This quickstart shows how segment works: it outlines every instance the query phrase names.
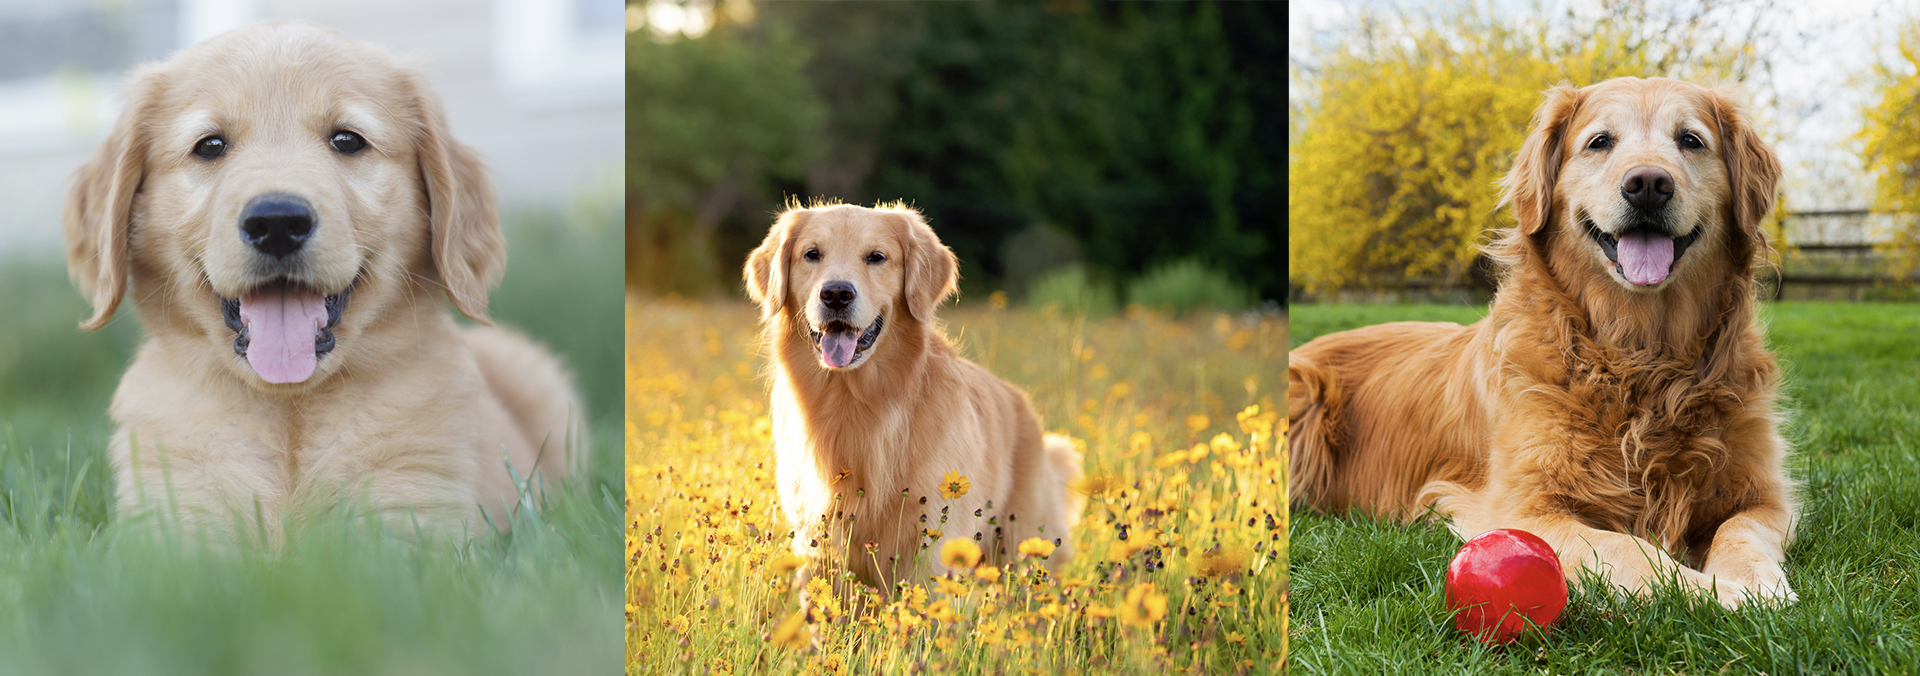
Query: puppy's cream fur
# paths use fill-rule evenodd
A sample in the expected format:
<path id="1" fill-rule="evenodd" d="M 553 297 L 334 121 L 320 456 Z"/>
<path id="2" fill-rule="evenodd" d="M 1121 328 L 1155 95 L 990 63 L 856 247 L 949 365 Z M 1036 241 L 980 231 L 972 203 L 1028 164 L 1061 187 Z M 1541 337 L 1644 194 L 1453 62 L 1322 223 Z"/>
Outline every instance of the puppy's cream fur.
<path id="1" fill-rule="evenodd" d="M 482 532 L 487 518 L 503 529 L 519 494 L 508 472 L 551 480 L 581 461 L 581 402 L 560 362 L 516 332 L 500 328 L 460 329 L 440 304 L 442 289 L 462 313 L 486 324 L 487 294 L 504 266 L 505 253 L 490 184 L 475 153 L 449 137 L 441 106 L 421 75 L 381 50 L 312 24 L 275 21 L 238 29 L 135 72 L 126 88 L 127 107 L 95 157 L 78 171 L 65 214 L 70 274 L 96 310 L 83 328 L 102 327 L 129 293 L 149 334 L 113 397 L 111 455 L 122 514 L 152 508 L 211 531 L 271 534 L 317 511 L 355 504 L 375 510 L 399 531 Z M 302 283 L 329 293 L 352 288 L 331 350 L 303 383 L 268 384 L 235 351 L 236 332 L 223 321 L 222 303 L 269 282 L 237 229 L 248 200 L 267 193 L 292 194 L 309 201 L 318 218 L 313 237 L 292 261 Z M 363 135 L 368 146 L 356 154 L 338 153 L 328 139 L 343 129 Z M 213 160 L 193 154 L 196 143 L 212 134 L 226 139 L 230 149 Z"/>

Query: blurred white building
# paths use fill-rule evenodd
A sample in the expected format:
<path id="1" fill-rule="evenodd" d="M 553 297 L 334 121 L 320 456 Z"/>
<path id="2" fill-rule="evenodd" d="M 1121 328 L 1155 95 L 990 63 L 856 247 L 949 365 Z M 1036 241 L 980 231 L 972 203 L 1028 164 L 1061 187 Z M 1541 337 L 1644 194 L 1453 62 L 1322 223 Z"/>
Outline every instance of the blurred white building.
<path id="1" fill-rule="evenodd" d="M 400 54 L 415 54 L 444 100 L 454 136 L 477 149 L 489 161 L 503 205 L 564 202 L 588 190 L 617 193 L 624 158 L 624 3 L 620 0 L 0 0 L 0 260 L 16 255 L 61 255 L 60 209 L 72 173 L 91 153 L 120 110 L 119 87 L 131 65 L 163 59 L 176 49 L 259 19 L 304 19 L 327 25 Z"/>

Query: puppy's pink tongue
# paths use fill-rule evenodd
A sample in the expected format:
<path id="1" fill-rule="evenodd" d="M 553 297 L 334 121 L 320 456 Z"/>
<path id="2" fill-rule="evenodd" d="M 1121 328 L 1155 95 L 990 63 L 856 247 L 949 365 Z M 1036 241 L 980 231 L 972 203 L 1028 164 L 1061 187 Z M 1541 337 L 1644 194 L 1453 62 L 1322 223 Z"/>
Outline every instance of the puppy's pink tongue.
<path id="1" fill-rule="evenodd" d="M 316 332 L 326 324 L 327 316 L 324 297 L 316 292 L 280 287 L 256 291 L 243 296 L 240 303 L 241 319 L 248 329 L 250 339 L 247 349 L 247 359 L 258 375 L 268 383 L 300 383 L 311 376 L 316 367 Z"/>
<path id="2" fill-rule="evenodd" d="M 1630 283 L 1644 286 L 1658 284 L 1667 278 L 1674 256 L 1674 246 L 1672 238 L 1650 231 L 1640 230 L 1625 234 L 1618 238 L 1616 252 L 1623 274 Z"/>
<path id="3" fill-rule="evenodd" d="M 850 364 L 855 352 L 857 336 L 854 331 L 830 331 L 823 333 L 820 342 L 820 347 L 822 359 L 828 366 L 836 368 L 844 368 Z"/>

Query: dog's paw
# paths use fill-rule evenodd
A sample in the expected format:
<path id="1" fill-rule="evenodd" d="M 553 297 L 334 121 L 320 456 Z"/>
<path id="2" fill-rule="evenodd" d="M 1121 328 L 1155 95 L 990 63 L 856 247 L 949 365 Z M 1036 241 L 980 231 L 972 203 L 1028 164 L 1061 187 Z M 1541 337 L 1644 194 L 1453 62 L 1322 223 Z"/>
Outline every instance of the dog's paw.
<path id="1" fill-rule="evenodd" d="M 1796 593 L 1792 590 L 1783 577 L 1776 580 L 1762 580 L 1749 583 L 1743 586 L 1746 590 L 1746 596 L 1743 602 L 1770 607 L 1784 607 L 1797 602 L 1798 598 Z"/>
<path id="2" fill-rule="evenodd" d="M 1754 593 L 1747 586 L 1733 581 L 1721 579 L 1712 579 L 1708 588 L 1723 607 L 1729 610 L 1736 610 L 1749 601 Z"/>

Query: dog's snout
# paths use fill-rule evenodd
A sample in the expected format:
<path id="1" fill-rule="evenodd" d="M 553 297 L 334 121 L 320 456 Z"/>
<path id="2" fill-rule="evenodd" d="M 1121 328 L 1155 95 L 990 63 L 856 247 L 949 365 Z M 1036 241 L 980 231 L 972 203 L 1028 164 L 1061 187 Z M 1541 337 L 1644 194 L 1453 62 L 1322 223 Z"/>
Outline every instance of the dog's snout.
<path id="1" fill-rule="evenodd" d="M 1654 167 L 1637 167 L 1627 173 L 1621 185 L 1622 195 L 1634 209 L 1642 212 L 1655 211 L 1665 207 L 1673 194 L 1675 188 L 1673 179 L 1667 171 Z"/>
<path id="2" fill-rule="evenodd" d="M 854 285 L 850 282 L 844 281 L 830 281 L 823 284 L 820 294 L 820 299 L 829 310 L 842 311 L 847 309 L 857 295 Z"/>
<path id="3" fill-rule="evenodd" d="M 248 203 L 241 215 L 240 236 L 243 242 L 260 252 L 276 258 L 283 258 L 300 250 L 316 229 L 314 214 L 308 202 L 301 197 L 280 193 L 260 195 Z"/>

